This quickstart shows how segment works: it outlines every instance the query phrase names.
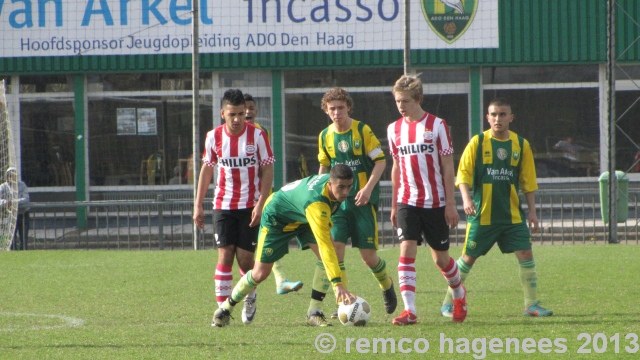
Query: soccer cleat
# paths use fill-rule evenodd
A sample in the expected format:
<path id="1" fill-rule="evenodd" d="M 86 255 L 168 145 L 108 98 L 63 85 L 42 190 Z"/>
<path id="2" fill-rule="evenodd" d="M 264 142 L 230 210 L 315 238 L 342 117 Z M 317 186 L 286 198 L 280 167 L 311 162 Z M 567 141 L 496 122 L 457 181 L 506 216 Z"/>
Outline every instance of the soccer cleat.
<path id="1" fill-rule="evenodd" d="M 223 327 L 229 324 L 231 316 L 229 310 L 222 308 L 218 308 L 214 313 L 214 314 L 212 322 L 212 326 L 221 327 Z"/>
<path id="2" fill-rule="evenodd" d="M 310 326 L 317 326 L 321 327 L 332 326 L 332 324 L 328 322 L 324 314 L 320 311 L 316 311 L 316 312 L 310 315 L 307 315 L 307 321 Z"/>
<path id="3" fill-rule="evenodd" d="M 397 303 L 397 296 L 394 289 L 393 282 L 393 280 L 391 286 L 389 289 L 385 290 L 382 291 L 385 310 L 387 314 L 391 314 L 396 311 Z"/>
<path id="4" fill-rule="evenodd" d="M 409 310 L 404 310 L 399 316 L 393 319 L 392 324 L 395 325 L 412 325 L 417 324 L 417 316 L 414 314 Z"/>
<path id="5" fill-rule="evenodd" d="M 336 309 L 336 311 L 332 313 L 330 317 L 332 318 L 330 319 L 338 319 L 338 312 Z"/>
<path id="6" fill-rule="evenodd" d="M 244 306 L 242 312 L 242 320 L 244 324 L 251 324 L 254 319 L 256 312 L 257 308 L 256 301 L 256 297 L 252 298 L 245 298 L 244 302 Z"/>
<path id="7" fill-rule="evenodd" d="M 453 304 L 443 304 L 441 308 L 441 312 L 442 316 L 450 318 L 453 317 Z"/>
<path id="8" fill-rule="evenodd" d="M 525 309 L 524 314 L 526 316 L 538 317 L 539 316 L 549 316 L 553 315 L 553 311 L 544 308 L 539 305 L 539 301 L 537 301 Z"/>
<path id="9" fill-rule="evenodd" d="M 277 294 L 281 295 L 286 294 L 293 291 L 297 291 L 302 288 L 303 284 L 303 282 L 299 281 L 298 282 L 294 282 L 287 280 L 283 281 L 277 288 Z"/>
<path id="10" fill-rule="evenodd" d="M 453 308 L 452 321 L 455 322 L 460 322 L 460 323 L 464 321 L 467 315 L 466 289 L 462 284 L 461 286 L 464 293 L 462 298 L 453 298 Z"/>

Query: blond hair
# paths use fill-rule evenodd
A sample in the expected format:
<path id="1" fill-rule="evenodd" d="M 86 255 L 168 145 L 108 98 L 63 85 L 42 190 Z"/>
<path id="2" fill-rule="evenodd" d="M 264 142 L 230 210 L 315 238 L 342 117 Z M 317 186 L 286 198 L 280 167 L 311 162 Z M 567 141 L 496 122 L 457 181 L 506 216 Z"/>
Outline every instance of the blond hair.
<path id="1" fill-rule="evenodd" d="M 419 75 L 404 75 L 399 78 L 394 85 L 392 92 L 394 93 L 403 92 L 409 92 L 412 98 L 418 101 L 422 98 L 423 94 L 423 87 Z"/>

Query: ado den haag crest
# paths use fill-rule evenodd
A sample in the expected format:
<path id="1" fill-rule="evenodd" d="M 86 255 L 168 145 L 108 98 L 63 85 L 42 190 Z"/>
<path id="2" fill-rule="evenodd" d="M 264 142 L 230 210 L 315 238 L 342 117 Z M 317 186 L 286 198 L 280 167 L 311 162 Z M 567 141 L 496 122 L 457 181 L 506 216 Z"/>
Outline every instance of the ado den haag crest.
<path id="1" fill-rule="evenodd" d="M 478 0 L 421 0 L 423 12 L 428 24 L 440 38 L 449 43 L 455 42 L 468 28 L 472 22 L 477 10 Z"/>

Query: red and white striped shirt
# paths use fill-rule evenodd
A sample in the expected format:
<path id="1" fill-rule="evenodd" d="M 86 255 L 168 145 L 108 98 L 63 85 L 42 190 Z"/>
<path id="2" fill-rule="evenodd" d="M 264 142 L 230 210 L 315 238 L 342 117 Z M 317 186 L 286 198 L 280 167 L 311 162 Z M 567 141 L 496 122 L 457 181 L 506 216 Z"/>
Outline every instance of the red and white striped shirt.
<path id="1" fill-rule="evenodd" d="M 424 117 L 420 121 L 408 122 L 405 118 L 401 118 L 388 126 L 387 134 L 391 156 L 399 162 L 400 180 L 397 191 L 397 202 L 422 208 L 437 208 L 445 206 L 445 192 L 441 170 L 440 157 L 453 154 L 452 142 L 446 121 L 426 112 Z"/>
<path id="2" fill-rule="evenodd" d="M 227 132 L 226 125 L 223 124 L 208 132 L 205 142 L 205 148 L 202 160 L 204 164 L 217 168 L 216 179 L 217 179 L 213 202 L 214 209 L 223 210 L 245 209 L 254 207 L 260 195 L 260 180 L 259 173 L 260 167 L 276 162 L 265 132 L 246 122 L 243 131 L 237 135 L 232 135 Z"/>

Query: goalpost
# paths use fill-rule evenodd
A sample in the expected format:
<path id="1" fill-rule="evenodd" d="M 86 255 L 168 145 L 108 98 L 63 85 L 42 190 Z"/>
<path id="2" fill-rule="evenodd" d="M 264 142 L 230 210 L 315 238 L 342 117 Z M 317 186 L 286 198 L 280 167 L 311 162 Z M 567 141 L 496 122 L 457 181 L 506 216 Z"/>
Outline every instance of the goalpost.
<path id="1" fill-rule="evenodd" d="M 14 198 L 11 194 L 17 194 L 18 190 L 17 185 L 17 178 L 13 177 L 9 180 L 6 176 L 6 169 L 16 166 L 16 161 L 14 147 L 12 137 L 11 126 L 6 99 L 4 79 L 0 83 L 0 175 L 2 179 L 0 194 L 3 194 L 3 199 L 0 199 L 0 251 L 5 251 L 9 250 L 15 231 L 18 207 L 18 202 L 10 199 Z"/>

